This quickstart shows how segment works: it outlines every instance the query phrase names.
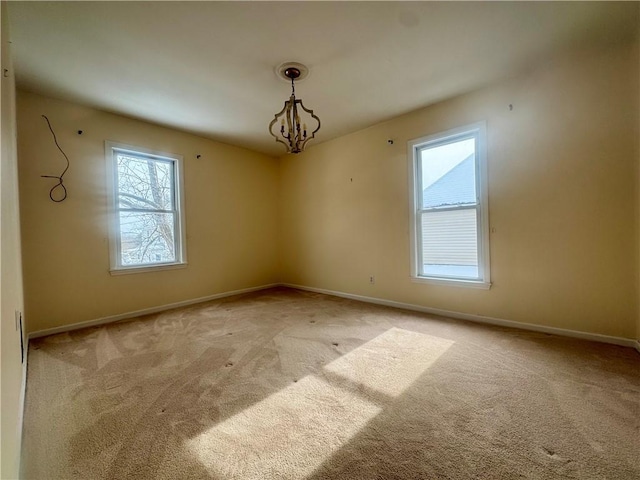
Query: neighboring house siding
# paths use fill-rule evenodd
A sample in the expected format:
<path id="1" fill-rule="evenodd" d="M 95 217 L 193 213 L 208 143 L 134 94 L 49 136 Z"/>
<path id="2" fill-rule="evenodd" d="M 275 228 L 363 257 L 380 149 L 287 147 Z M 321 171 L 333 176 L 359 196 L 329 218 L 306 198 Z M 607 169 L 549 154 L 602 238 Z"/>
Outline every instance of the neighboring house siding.
<path id="1" fill-rule="evenodd" d="M 476 211 L 471 209 L 437 212 L 423 215 L 422 220 L 423 244 L 423 263 L 430 265 L 477 265 L 477 249 L 476 245 L 477 233 Z"/>
<path id="2" fill-rule="evenodd" d="M 422 216 L 423 250 L 423 264 L 428 265 L 477 265 L 477 230 L 476 213 L 474 209 L 427 213 Z M 423 191 L 423 205 L 427 207 L 468 204 L 476 203 L 475 180 L 475 169 L 474 154 L 470 156 Z"/>

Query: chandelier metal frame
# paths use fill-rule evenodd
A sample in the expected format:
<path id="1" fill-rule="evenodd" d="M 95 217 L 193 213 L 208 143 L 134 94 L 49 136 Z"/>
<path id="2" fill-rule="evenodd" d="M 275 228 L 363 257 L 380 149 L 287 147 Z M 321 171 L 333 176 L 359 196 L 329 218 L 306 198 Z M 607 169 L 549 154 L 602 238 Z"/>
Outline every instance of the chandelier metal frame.
<path id="1" fill-rule="evenodd" d="M 269 132 L 276 140 L 276 142 L 282 143 L 287 149 L 287 153 L 292 153 L 296 154 L 303 151 L 308 141 L 315 138 L 315 134 L 320 129 L 321 123 L 319 118 L 314 113 L 312 109 L 309 109 L 304 106 L 301 99 L 296 99 L 295 94 L 295 80 L 301 76 L 301 69 L 295 66 L 288 66 L 281 74 L 291 80 L 292 93 L 289 99 L 285 101 L 283 109 L 274 115 L 274 119 L 269 123 Z M 299 108 L 308 114 L 317 122 L 317 126 L 309 135 L 306 122 L 301 122 Z M 273 126 L 280 120 L 280 128 L 279 135 L 273 132 Z"/>

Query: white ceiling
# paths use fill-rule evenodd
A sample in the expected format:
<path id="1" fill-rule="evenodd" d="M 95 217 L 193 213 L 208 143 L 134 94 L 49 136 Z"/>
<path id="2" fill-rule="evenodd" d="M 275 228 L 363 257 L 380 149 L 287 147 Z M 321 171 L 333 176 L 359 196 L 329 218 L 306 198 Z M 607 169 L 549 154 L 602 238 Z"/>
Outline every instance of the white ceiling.
<path id="1" fill-rule="evenodd" d="M 310 145 L 357 130 L 484 85 L 570 51 L 630 41 L 638 32 L 640 3 L 588 2 L 173 2 L 10 2 L 9 9 L 10 33 L 19 88 L 176 128 L 272 155 L 282 155 L 284 148 L 269 135 L 266 127 L 290 93 L 290 86 L 276 76 L 275 67 L 286 61 L 298 61 L 310 67 L 310 76 L 296 85 L 296 95 L 322 119 L 322 128 Z"/>

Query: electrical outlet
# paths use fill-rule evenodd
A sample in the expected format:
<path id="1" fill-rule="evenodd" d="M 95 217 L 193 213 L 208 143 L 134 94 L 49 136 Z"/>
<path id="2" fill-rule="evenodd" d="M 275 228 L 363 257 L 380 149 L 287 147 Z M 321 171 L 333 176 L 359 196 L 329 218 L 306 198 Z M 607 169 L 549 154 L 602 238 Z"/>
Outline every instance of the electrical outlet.
<path id="1" fill-rule="evenodd" d="M 375 276 L 373 275 L 372 274 L 369 278 L 369 283 L 371 284 L 375 284 Z"/>

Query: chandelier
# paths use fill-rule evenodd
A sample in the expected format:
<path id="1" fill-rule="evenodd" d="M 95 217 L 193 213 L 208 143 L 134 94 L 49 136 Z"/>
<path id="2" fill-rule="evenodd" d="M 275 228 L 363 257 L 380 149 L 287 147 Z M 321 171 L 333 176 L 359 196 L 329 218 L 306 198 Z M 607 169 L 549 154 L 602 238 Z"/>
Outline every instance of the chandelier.
<path id="1" fill-rule="evenodd" d="M 304 106 L 301 99 L 296 99 L 294 81 L 300 78 L 304 72 L 305 76 L 308 71 L 304 65 L 293 63 L 282 64 L 278 72 L 282 76 L 291 80 L 291 86 L 292 90 L 290 98 L 285 101 L 283 109 L 275 115 L 273 120 L 269 123 L 269 131 L 276 141 L 285 145 L 287 149 L 287 153 L 299 153 L 303 151 L 307 142 L 314 138 L 315 134 L 320 128 L 320 119 L 309 109 Z M 313 131 L 308 130 L 306 122 L 310 120 L 317 122 L 317 126 Z M 300 114 L 304 115 L 303 111 L 311 117 L 306 121 L 301 121 Z M 273 126 L 279 123 L 280 127 L 279 132 L 274 133 Z"/>

